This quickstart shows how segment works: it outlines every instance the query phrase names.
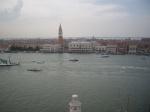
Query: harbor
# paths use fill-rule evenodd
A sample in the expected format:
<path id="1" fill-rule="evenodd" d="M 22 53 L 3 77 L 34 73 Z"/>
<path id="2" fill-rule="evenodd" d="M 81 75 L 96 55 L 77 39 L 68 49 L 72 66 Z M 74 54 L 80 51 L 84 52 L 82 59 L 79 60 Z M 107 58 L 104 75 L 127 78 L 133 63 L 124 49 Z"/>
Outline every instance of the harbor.
<path id="1" fill-rule="evenodd" d="M 14 53 L 10 55 L 13 62 L 17 62 L 21 61 L 19 66 L 4 67 L 0 67 L 0 100 L 1 104 L 0 107 L 0 111 L 5 112 L 16 111 L 23 112 L 47 112 L 51 111 L 60 112 L 60 110 L 63 112 L 69 112 L 69 103 L 71 100 L 71 95 L 75 94 L 79 95 L 79 100 L 82 104 L 82 108 L 81 112 L 100 112 L 98 111 L 105 112 L 111 111 L 116 112 L 118 108 L 122 111 L 127 108 L 128 98 L 130 94 L 129 112 L 148 112 L 149 105 L 150 91 L 150 74 L 150 57 L 146 55 L 143 61 L 142 56 L 132 55 L 110 55 L 110 57 L 105 59 L 101 58 L 101 55 L 91 54 L 71 54 L 67 53 L 59 54 L 52 54 L 30 53 Z M 69 59 L 77 57 L 80 61 L 74 62 L 69 61 Z M 38 72 L 26 71 L 33 68 L 43 71 Z M 0 55 L 2 59 L 7 59 L 8 53 Z M 35 63 L 39 61 L 42 62 L 46 62 L 42 64 Z"/>

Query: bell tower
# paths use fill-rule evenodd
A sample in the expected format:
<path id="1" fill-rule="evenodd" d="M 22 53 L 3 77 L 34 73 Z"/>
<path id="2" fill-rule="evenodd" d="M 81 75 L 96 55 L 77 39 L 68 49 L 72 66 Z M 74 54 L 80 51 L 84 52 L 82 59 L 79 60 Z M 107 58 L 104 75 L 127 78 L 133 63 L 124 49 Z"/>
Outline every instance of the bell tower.
<path id="1" fill-rule="evenodd" d="M 61 25 L 60 23 L 58 34 L 58 43 L 60 47 L 59 50 L 59 52 L 63 52 L 63 34 Z"/>
<path id="2" fill-rule="evenodd" d="M 72 94 L 72 100 L 69 104 L 70 106 L 70 112 L 81 112 L 81 104 L 79 100 L 78 99 L 78 95 L 74 94 L 73 96 Z"/>

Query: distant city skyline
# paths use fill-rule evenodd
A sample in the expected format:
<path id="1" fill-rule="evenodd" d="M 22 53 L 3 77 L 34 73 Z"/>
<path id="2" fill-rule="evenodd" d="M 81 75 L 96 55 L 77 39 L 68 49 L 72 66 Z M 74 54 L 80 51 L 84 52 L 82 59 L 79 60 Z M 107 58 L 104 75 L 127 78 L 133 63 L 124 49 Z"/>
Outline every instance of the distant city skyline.
<path id="1" fill-rule="evenodd" d="M 0 39 L 9 38 L 38 38 L 38 37 L 42 38 L 49 37 L 51 38 L 58 37 L 58 29 L 61 22 L 63 29 L 63 38 L 76 37 L 116 37 L 116 38 L 123 37 L 150 37 L 150 21 L 149 23 L 150 17 L 150 0 L 54 0 L 38 0 L 34 1 L 28 0 L 0 0 Z"/>

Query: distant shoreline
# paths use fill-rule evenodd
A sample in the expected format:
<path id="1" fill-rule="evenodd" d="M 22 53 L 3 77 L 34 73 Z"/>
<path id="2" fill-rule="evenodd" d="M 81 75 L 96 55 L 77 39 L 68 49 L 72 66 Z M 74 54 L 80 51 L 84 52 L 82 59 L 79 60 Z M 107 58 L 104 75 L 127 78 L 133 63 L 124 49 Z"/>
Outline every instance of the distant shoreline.
<path id="1" fill-rule="evenodd" d="M 30 40 L 35 39 L 56 39 L 59 37 L 33 37 L 19 38 L 13 37 L 11 38 L 0 38 L 0 40 L 29 40 L 32 39 Z M 150 37 L 94 37 L 95 40 L 96 39 L 105 39 L 103 40 L 108 39 L 115 39 L 119 40 L 122 39 L 120 40 L 125 39 L 131 38 L 129 39 L 133 40 L 141 40 L 143 38 L 150 38 Z M 92 37 L 64 37 L 64 39 L 89 39 L 94 38 Z"/>

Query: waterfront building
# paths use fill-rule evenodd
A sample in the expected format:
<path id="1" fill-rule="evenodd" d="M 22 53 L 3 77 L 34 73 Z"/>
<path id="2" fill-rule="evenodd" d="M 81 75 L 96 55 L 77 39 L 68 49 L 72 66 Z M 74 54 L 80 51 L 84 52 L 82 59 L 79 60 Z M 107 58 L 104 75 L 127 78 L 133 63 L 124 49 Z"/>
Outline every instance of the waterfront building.
<path id="1" fill-rule="evenodd" d="M 25 47 L 23 46 L 28 47 L 36 48 L 37 46 L 41 48 L 42 46 L 42 44 L 36 43 L 28 43 L 26 44 L 22 44 L 21 46 L 21 44 L 18 46 Z"/>
<path id="2" fill-rule="evenodd" d="M 98 46 L 102 45 L 96 41 L 90 41 L 92 45 L 93 51 L 95 51 L 95 47 Z"/>
<path id="3" fill-rule="evenodd" d="M 150 53 L 150 44 L 145 44 L 145 51 L 146 53 Z"/>
<path id="4" fill-rule="evenodd" d="M 68 52 L 68 43 L 66 39 L 64 39 L 63 42 L 63 52 L 66 53 Z"/>
<path id="5" fill-rule="evenodd" d="M 142 54 L 145 53 L 146 49 L 145 50 L 145 45 L 141 43 L 137 45 L 137 52 L 138 54 Z"/>
<path id="6" fill-rule="evenodd" d="M 59 45 L 58 44 L 54 44 L 53 46 L 52 44 L 52 49 L 54 53 L 55 51 L 55 53 L 59 51 Z"/>
<path id="7" fill-rule="evenodd" d="M 82 53 L 89 53 L 93 52 L 92 43 L 91 42 L 79 41 L 71 41 L 73 42 L 69 42 L 68 46 L 69 48 L 69 52 Z"/>
<path id="8" fill-rule="evenodd" d="M 58 34 L 58 40 L 59 48 L 59 52 L 63 52 L 63 33 L 62 28 L 60 23 Z"/>
<path id="9" fill-rule="evenodd" d="M 105 53 L 106 51 L 106 46 L 95 46 L 95 51 L 101 53 Z"/>
<path id="10" fill-rule="evenodd" d="M 121 43 L 117 45 L 117 52 L 120 53 L 127 53 L 128 49 L 127 48 L 127 44 L 123 44 Z"/>
<path id="11" fill-rule="evenodd" d="M 72 100 L 69 104 L 70 108 L 70 112 L 81 112 L 81 103 L 78 99 L 78 95 L 74 94 L 73 96 L 72 94 Z"/>
<path id="12" fill-rule="evenodd" d="M 42 50 L 41 48 L 40 51 L 45 53 L 58 52 L 59 48 L 59 45 L 57 44 L 54 45 L 50 44 L 43 44 L 42 46 Z"/>
<path id="13" fill-rule="evenodd" d="M 109 53 L 116 53 L 117 51 L 117 45 L 107 45 L 106 48 L 106 52 Z"/>
<path id="14" fill-rule="evenodd" d="M 130 54 L 135 53 L 137 52 L 137 45 L 129 45 L 128 48 L 129 46 L 128 51 L 128 53 L 132 53 Z"/>
<path id="15" fill-rule="evenodd" d="M 0 44 L 0 52 L 3 52 L 9 48 L 9 46 L 4 44 Z"/>
<path id="16" fill-rule="evenodd" d="M 51 44 L 43 44 L 42 47 L 43 48 L 39 50 L 42 52 L 43 52 L 47 53 L 51 51 Z"/>

